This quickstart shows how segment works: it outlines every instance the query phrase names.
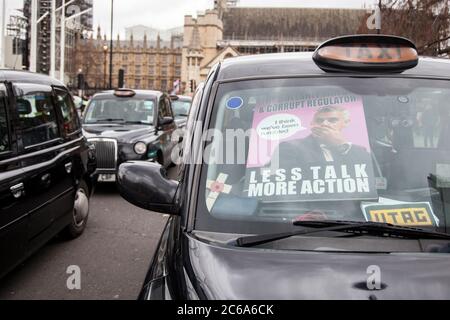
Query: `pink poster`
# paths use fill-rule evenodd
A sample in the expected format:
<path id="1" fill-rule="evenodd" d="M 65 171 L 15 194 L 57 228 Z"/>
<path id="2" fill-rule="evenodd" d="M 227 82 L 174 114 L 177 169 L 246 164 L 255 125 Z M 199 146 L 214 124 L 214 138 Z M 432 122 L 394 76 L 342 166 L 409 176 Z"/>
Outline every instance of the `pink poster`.
<path id="1" fill-rule="evenodd" d="M 246 188 L 249 198 L 256 198 L 266 201 L 329 201 L 378 199 L 371 153 L 362 99 L 356 96 L 335 96 L 331 97 L 303 100 L 297 100 L 260 105 L 255 109 L 246 174 Z"/>
<path id="2" fill-rule="evenodd" d="M 303 100 L 287 101 L 258 106 L 255 110 L 253 122 L 253 133 L 251 137 L 247 168 L 253 168 L 262 167 L 271 161 L 273 154 L 281 143 L 304 139 L 311 136 L 319 138 L 323 136 L 324 145 L 327 140 L 326 135 L 338 136 L 335 142 L 331 139 L 330 144 L 342 142 L 342 144 L 349 144 L 363 147 L 370 154 L 370 147 L 362 99 L 356 96 L 336 96 L 331 97 Z"/>

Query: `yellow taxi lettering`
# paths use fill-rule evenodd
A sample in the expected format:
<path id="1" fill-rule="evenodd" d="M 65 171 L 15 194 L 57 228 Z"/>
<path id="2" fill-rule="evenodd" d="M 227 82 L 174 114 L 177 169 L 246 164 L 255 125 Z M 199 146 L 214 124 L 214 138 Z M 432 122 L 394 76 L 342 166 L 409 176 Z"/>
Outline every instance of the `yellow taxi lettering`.
<path id="1" fill-rule="evenodd" d="M 380 54 L 379 52 L 378 59 L 392 59 L 392 57 L 390 53 L 391 50 L 388 50 L 391 48 L 379 46 Z M 399 57 L 400 59 L 400 56 Z"/>
<path id="2" fill-rule="evenodd" d="M 367 44 L 362 44 L 359 48 L 358 54 L 358 58 L 366 58 L 371 59 L 373 58 L 371 50 L 368 46 Z"/>

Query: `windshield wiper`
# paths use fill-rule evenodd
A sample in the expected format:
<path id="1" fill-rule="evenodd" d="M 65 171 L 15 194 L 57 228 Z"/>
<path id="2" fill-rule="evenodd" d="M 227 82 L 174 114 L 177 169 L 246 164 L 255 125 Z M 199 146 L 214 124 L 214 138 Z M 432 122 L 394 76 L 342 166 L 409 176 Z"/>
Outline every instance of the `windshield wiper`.
<path id="1" fill-rule="evenodd" d="M 387 237 L 396 237 L 414 239 L 435 239 L 450 240 L 450 235 L 436 232 L 419 229 L 390 225 L 391 224 L 368 222 L 336 221 L 301 221 L 293 223 L 296 226 L 306 227 L 315 229 L 302 230 L 284 233 L 259 235 L 254 236 L 242 237 L 235 240 L 234 245 L 241 247 L 252 247 L 296 236 L 310 235 L 310 234 L 322 232 L 343 232 L 363 235 L 367 235 Z"/>

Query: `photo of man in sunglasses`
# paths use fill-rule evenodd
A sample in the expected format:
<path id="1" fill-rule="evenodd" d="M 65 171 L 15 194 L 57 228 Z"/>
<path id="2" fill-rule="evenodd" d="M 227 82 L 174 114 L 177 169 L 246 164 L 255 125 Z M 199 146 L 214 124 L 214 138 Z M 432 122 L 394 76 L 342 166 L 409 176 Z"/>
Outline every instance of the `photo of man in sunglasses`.
<path id="1" fill-rule="evenodd" d="M 279 156 L 281 168 L 289 167 L 296 164 L 292 163 L 295 158 L 296 163 L 316 163 L 320 164 L 333 163 L 367 163 L 371 160 L 371 156 L 365 147 L 357 145 L 348 140 L 344 134 L 344 130 L 351 124 L 351 118 L 350 113 L 347 109 L 337 106 L 329 106 L 318 109 L 313 118 L 310 128 L 311 134 L 304 139 L 280 143 L 277 151 Z M 289 154 L 289 157 L 283 156 Z M 283 162 L 289 161 L 288 164 Z"/>

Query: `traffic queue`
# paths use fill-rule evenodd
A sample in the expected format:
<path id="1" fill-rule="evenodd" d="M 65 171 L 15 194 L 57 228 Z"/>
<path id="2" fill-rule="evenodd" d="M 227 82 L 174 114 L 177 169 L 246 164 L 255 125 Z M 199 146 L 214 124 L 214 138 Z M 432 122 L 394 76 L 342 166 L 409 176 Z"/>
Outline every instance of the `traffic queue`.
<path id="1" fill-rule="evenodd" d="M 154 161 L 166 166 L 171 165 L 171 153 L 176 144 L 171 137 L 178 128 L 172 108 L 170 96 L 161 92 L 120 89 L 96 94 L 89 102 L 84 114 L 80 113 L 68 88 L 58 81 L 43 75 L 26 72 L 5 70 L 0 72 L 0 160 L 0 264 L 0 277 L 4 276 L 28 258 L 51 239 L 58 235 L 73 239 L 79 237 L 86 228 L 89 215 L 90 199 L 97 183 L 114 182 L 117 168 L 121 163 L 131 160 Z"/>

